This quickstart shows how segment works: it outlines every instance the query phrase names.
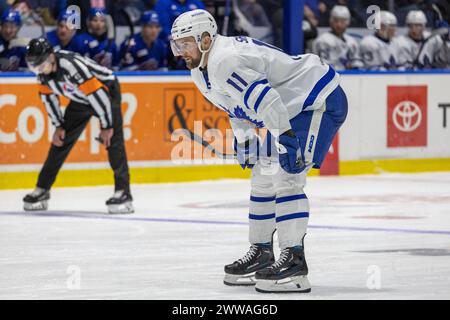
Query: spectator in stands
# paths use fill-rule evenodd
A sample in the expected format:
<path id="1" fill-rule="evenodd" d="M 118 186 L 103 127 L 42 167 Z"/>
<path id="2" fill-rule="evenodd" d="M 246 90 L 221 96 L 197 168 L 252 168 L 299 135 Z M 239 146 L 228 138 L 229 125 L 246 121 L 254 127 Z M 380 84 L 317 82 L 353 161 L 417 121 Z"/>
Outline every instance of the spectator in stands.
<path id="1" fill-rule="evenodd" d="M 327 26 L 329 23 L 330 17 L 330 13 L 332 9 L 335 5 L 342 5 L 347 6 L 347 4 L 342 2 L 346 2 L 344 1 L 330 0 L 320 0 L 317 7 L 318 11 L 317 17 L 318 17 L 320 26 Z"/>
<path id="2" fill-rule="evenodd" d="M 22 24 L 20 14 L 19 12 L 12 10 L 8 10 L 3 13 L 0 23 L 1 27 L 0 38 L 0 71 L 24 71 L 27 69 L 27 65 L 25 61 L 26 43 L 17 38 L 17 34 Z"/>
<path id="3" fill-rule="evenodd" d="M 159 0 L 143 0 L 145 7 L 150 10 L 153 10 L 155 6 L 158 1 Z"/>
<path id="4" fill-rule="evenodd" d="M 0 0 L 0 17 L 3 16 L 4 12 L 9 11 L 7 10 L 11 9 L 11 7 L 8 1 L 9 0 Z"/>
<path id="5" fill-rule="evenodd" d="M 170 35 L 172 25 L 175 19 L 180 15 L 185 12 L 190 11 L 196 9 L 205 9 L 205 7 L 201 0 L 157 0 L 154 10 L 156 11 L 159 16 L 162 28 L 162 37 L 168 38 Z"/>
<path id="6" fill-rule="evenodd" d="M 22 25 L 31 25 L 35 24 L 35 20 L 34 20 L 32 15 L 33 11 L 33 9 L 31 5 L 28 0 L 15 0 L 12 5 L 12 9 L 19 12 L 21 16 Z"/>
<path id="7" fill-rule="evenodd" d="M 268 0 L 259 0 L 264 8 L 270 19 L 273 25 L 274 35 L 274 39 L 273 43 L 276 47 L 283 48 L 283 9 L 282 2 L 278 1 Z M 304 19 L 302 25 L 302 29 L 304 37 L 304 41 L 305 51 L 308 52 L 310 51 L 309 46 L 310 42 L 316 38 L 318 33 L 317 30 L 318 21 L 311 9 L 305 5 L 304 8 Z"/>
<path id="8" fill-rule="evenodd" d="M 304 40 L 304 46 L 305 52 L 311 52 L 312 48 L 312 44 L 313 42 L 316 38 L 318 34 L 317 28 L 318 26 L 318 20 L 314 14 L 314 13 L 309 7 L 305 5 L 304 8 L 304 18 L 302 24 L 302 28 Z"/>
<path id="9" fill-rule="evenodd" d="M 362 40 L 360 44 L 361 55 L 366 69 L 377 70 L 382 70 L 395 69 L 396 67 L 395 55 L 396 56 L 395 48 L 392 44 L 392 39 L 394 38 L 396 30 L 397 22 L 395 15 L 388 11 L 381 10 L 379 14 L 380 28 L 376 30 L 375 34 L 366 36 Z"/>
<path id="10" fill-rule="evenodd" d="M 72 51 L 84 55 L 87 53 L 87 47 L 84 45 L 83 40 L 80 36 L 76 34 L 76 29 L 71 27 L 67 24 L 67 20 L 70 19 L 71 12 L 70 14 L 63 11 L 59 15 L 56 29 L 47 33 L 46 36 L 49 41 L 52 45 L 55 51 L 62 50 Z"/>
<path id="11" fill-rule="evenodd" d="M 89 18 L 90 13 L 92 8 L 96 8 L 103 9 L 105 12 L 114 13 L 116 7 L 121 8 L 118 3 L 121 0 L 67 0 L 67 6 L 73 5 L 77 5 L 80 9 L 81 13 L 81 28 L 80 32 L 85 33 L 88 31 L 88 24 L 85 23 Z M 116 17 L 112 18 L 116 20 Z"/>
<path id="12" fill-rule="evenodd" d="M 261 40 L 269 44 L 273 44 L 273 27 L 267 16 L 263 7 L 255 0 L 237 0 L 233 9 L 234 20 L 231 24 L 234 28 L 234 34 L 244 35 Z M 227 32 L 228 36 L 232 35 L 228 30 Z"/>
<path id="13" fill-rule="evenodd" d="M 319 8 L 319 0 L 304 0 L 304 4 L 312 13 L 317 20 L 318 18 L 320 13 Z"/>
<path id="14" fill-rule="evenodd" d="M 271 27 L 271 24 L 265 12 L 263 7 L 255 0 L 238 0 L 239 9 L 244 15 L 247 20 L 252 26 L 257 27 Z"/>
<path id="15" fill-rule="evenodd" d="M 21 14 L 22 25 L 27 26 L 33 26 L 33 30 L 36 26 L 40 26 L 40 35 L 44 37 L 45 31 L 45 26 L 43 21 L 41 17 L 34 11 L 32 6 L 28 0 L 15 0 L 12 6 L 13 10 L 17 11 Z"/>
<path id="16" fill-rule="evenodd" d="M 331 11 L 329 25 L 330 23 L 331 30 L 320 35 L 313 43 L 313 52 L 321 57 L 323 61 L 331 65 L 338 70 L 358 68 L 362 68 L 363 66 L 359 51 L 359 45 L 355 38 L 346 34 L 346 30 L 350 22 L 350 12 L 347 7 L 339 5 L 335 5 Z"/>
<path id="17" fill-rule="evenodd" d="M 87 46 L 87 56 L 94 60 L 99 64 L 106 67 L 111 68 L 118 65 L 119 60 L 117 47 L 114 41 L 110 41 L 107 36 L 107 26 L 106 17 L 107 13 L 105 9 L 97 8 L 92 8 L 89 10 L 88 21 L 88 32 L 81 35 L 84 45 Z"/>
<path id="18" fill-rule="evenodd" d="M 162 40 L 158 38 L 161 31 L 161 27 L 158 15 L 155 11 L 145 11 L 141 18 L 141 24 L 142 28 L 141 32 L 127 39 L 121 44 L 120 51 L 120 70 L 167 70 L 167 65 L 168 45 Z"/>
<path id="19" fill-rule="evenodd" d="M 282 2 L 275 0 L 258 0 L 258 1 L 264 9 L 267 16 L 272 25 L 273 31 L 273 44 L 277 47 L 282 48 L 283 44 L 283 11 Z"/>
<path id="20" fill-rule="evenodd" d="M 427 19 L 423 11 L 417 10 L 412 10 L 407 14 L 406 21 L 408 28 L 408 34 L 394 38 L 393 43 L 396 47 L 397 54 L 396 59 L 399 69 L 412 69 L 414 66 L 420 50 L 426 37 L 428 36 L 428 32 L 425 31 L 425 27 L 427 23 Z"/>
<path id="21" fill-rule="evenodd" d="M 56 1 L 52 0 L 28 0 L 29 5 L 33 8 L 33 11 L 39 15 L 45 25 L 55 25 L 57 22 L 57 18 L 59 17 L 60 13 L 66 10 L 68 6 L 67 4 L 67 0 L 60 0 Z"/>

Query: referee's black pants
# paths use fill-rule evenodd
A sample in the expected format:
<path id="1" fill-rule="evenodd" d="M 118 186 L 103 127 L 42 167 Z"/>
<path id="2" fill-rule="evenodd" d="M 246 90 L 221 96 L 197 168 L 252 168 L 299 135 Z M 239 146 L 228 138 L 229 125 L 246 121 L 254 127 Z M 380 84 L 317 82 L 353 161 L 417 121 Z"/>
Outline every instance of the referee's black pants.
<path id="1" fill-rule="evenodd" d="M 47 158 L 40 172 L 37 184 L 38 187 L 49 190 L 53 184 L 59 171 L 68 155 L 91 118 L 95 113 L 92 107 L 73 101 L 71 101 L 67 107 L 64 116 L 64 122 L 65 136 L 63 146 L 57 147 L 52 144 L 49 151 Z M 117 80 L 108 83 L 109 93 L 111 99 L 111 103 L 113 123 L 113 135 L 111 139 L 111 144 L 107 151 L 110 165 L 114 172 L 115 187 L 115 191 L 120 190 L 130 191 L 130 179 L 126 153 L 123 134 L 123 123 L 121 109 L 121 101 L 120 86 Z"/>

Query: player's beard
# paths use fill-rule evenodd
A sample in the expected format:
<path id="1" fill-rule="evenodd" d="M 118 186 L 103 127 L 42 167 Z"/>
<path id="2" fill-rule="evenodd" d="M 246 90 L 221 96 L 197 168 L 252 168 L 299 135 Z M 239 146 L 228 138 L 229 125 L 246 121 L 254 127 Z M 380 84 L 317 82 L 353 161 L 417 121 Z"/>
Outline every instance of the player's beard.
<path id="1" fill-rule="evenodd" d="M 200 65 L 201 57 L 197 58 L 199 59 L 190 58 L 189 62 L 188 60 L 187 62 L 185 58 L 185 61 L 186 65 L 189 70 L 195 69 L 196 68 Z"/>

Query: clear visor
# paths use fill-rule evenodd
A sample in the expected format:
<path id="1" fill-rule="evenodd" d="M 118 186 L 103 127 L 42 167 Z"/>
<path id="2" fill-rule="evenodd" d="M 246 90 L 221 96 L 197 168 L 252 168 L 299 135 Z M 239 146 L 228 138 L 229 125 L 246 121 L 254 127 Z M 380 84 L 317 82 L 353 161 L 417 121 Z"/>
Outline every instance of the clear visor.
<path id="1" fill-rule="evenodd" d="M 171 40 L 170 42 L 172 53 L 176 56 L 181 56 L 186 52 L 190 52 L 196 48 L 197 47 L 197 43 L 190 41 L 175 40 Z"/>
<path id="2" fill-rule="evenodd" d="M 36 74 L 40 74 L 49 67 L 51 66 L 51 64 L 50 57 L 45 60 L 45 61 L 40 64 L 36 66 L 34 66 L 29 63 L 27 63 L 28 67 L 32 72 Z"/>

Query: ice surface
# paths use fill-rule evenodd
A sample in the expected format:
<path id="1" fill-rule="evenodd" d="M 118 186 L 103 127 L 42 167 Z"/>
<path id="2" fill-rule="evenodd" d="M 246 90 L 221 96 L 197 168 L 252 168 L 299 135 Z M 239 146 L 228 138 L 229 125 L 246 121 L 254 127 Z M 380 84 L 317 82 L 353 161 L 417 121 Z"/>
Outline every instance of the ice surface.
<path id="1" fill-rule="evenodd" d="M 311 293 L 282 295 L 256 293 L 252 287 L 228 287 L 222 284 L 223 266 L 242 256 L 248 249 L 247 201 L 249 193 L 249 181 L 241 180 L 171 184 L 132 185 L 136 213 L 132 215 L 107 215 L 104 201 L 113 193 L 112 186 L 53 189 L 48 213 L 23 213 L 21 199 L 28 190 L 12 190 L 0 191 L 0 299 L 276 299 L 450 299 L 450 173 L 428 173 L 370 176 L 309 178 L 306 192 L 311 201 L 310 227 L 305 241 L 307 259 L 310 270 Z"/>

